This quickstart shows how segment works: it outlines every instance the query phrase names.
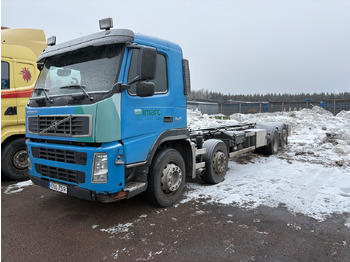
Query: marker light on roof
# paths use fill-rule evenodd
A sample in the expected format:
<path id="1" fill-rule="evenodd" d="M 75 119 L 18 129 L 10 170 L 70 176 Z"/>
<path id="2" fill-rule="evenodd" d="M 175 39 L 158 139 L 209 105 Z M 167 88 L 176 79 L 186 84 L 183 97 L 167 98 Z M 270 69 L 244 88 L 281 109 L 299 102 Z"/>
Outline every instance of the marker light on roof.
<path id="1" fill-rule="evenodd" d="M 99 20 L 99 25 L 101 30 L 105 29 L 106 30 L 111 30 L 109 29 L 113 28 L 113 19 L 111 18 L 104 18 L 106 19 Z"/>

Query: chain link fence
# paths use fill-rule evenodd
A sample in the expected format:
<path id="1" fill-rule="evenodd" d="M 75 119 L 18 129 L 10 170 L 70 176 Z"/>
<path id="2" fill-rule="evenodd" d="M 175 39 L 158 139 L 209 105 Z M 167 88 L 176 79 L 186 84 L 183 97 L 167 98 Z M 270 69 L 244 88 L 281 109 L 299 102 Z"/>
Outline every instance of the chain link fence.
<path id="1" fill-rule="evenodd" d="M 335 100 L 313 101 L 289 102 L 241 102 L 221 103 L 217 101 L 206 100 L 196 101 L 187 101 L 187 108 L 193 110 L 197 109 L 204 114 L 218 114 L 231 115 L 235 113 L 252 114 L 256 113 L 271 112 L 278 112 L 297 111 L 301 110 L 305 108 L 311 108 L 314 106 L 319 106 L 329 111 L 335 115 L 342 111 L 350 111 L 350 99 L 343 99 L 341 100 Z"/>

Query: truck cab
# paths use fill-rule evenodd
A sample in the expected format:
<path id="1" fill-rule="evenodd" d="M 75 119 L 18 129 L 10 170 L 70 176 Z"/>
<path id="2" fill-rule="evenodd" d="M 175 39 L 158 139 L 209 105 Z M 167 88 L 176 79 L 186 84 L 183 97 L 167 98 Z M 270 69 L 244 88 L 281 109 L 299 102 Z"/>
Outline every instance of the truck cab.
<path id="1" fill-rule="evenodd" d="M 26 130 L 28 153 L 30 161 L 30 175 L 34 183 L 53 189 L 61 189 L 67 193 L 91 200 L 97 199 L 104 202 L 108 202 L 116 198 L 130 197 L 135 192 L 147 190 L 147 174 L 157 150 L 168 141 L 188 144 L 181 150 L 189 149 L 186 115 L 186 88 L 184 84 L 184 70 L 188 70 L 187 62 L 183 59 L 181 48 L 176 44 L 153 37 L 134 33 L 130 30 L 106 28 L 104 31 L 65 43 L 48 47 L 38 58 L 37 62 L 41 72 L 26 110 Z"/>

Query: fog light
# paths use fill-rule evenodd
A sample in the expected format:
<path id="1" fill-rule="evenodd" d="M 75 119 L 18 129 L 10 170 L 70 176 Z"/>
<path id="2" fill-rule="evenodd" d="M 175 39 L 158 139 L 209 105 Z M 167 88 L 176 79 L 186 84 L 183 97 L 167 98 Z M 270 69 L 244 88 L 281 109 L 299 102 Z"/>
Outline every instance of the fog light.
<path id="1" fill-rule="evenodd" d="M 95 153 L 94 156 L 93 172 L 92 177 L 92 182 L 95 183 L 106 183 L 107 181 L 108 167 L 107 154 L 105 153 Z"/>

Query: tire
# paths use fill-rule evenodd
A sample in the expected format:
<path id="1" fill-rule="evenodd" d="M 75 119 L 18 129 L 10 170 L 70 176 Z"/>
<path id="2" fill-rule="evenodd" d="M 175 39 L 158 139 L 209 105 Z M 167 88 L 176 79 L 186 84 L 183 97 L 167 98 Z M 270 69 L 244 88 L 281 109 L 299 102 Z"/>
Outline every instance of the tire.
<path id="1" fill-rule="evenodd" d="M 29 178 L 28 173 L 28 167 L 27 156 L 26 143 L 25 145 L 26 138 L 18 138 L 8 142 L 2 149 L 2 159 L 1 166 L 3 175 L 7 178 L 11 180 L 18 180 L 16 181 L 24 180 Z"/>
<path id="2" fill-rule="evenodd" d="M 224 179 L 227 171 L 228 165 L 228 156 L 226 144 L 223 141 L 215 139 L 209 139 L 203 143 L 203 147 L 206 148 L 207 152 L 203 157 L 205 164 L 205 172 L 201 177 L 204 182 L 212 184 L 216 184 L 222 182 Z"/>
<path id="3" fill-rule="evenodd" d="M 185 163 L 182 156 L 177 150 L 169 148 L 159 150 L 155 155 L 150 169 L 148 180 L 148 187 L 146 193 L 147 198 L 149 202 L 153 205 L 160 207 L 167 207 L 172 205 L 178 201 L 182 194 L 183 189 L 185 184 L 186 171 L 185 167 Z"/>
<path id="4" fill-rule="evenodd" d="M 275 130 L 273 135 L 272 140 L 269 145 L 266 146 L 259 149 L 259 152 L 263 153 L 261 154 L 270 155 L 277 154 L 277 153 L 279 149 L 279 134 L 277 130 Z"/>

